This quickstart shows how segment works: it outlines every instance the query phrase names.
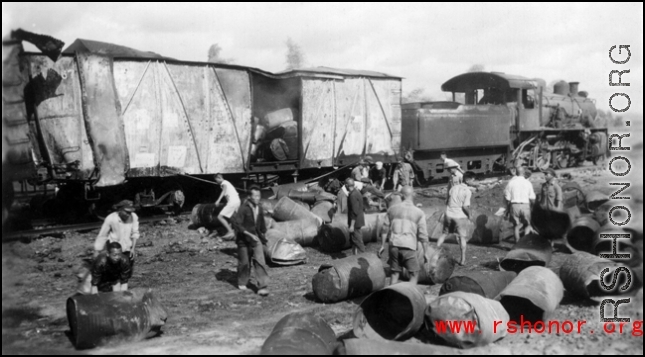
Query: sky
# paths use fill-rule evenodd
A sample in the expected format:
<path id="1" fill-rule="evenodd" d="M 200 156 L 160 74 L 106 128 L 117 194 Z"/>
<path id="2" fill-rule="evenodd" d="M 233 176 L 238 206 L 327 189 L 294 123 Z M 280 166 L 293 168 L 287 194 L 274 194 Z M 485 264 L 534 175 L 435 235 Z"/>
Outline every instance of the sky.
<path id="1" fill-rule="evenodd" d="M 78 38 L 114 43 L 182 60 L 206 61 L 209 47 L 216 42 L 222 49 L 221 57 L 233 59 L 238 64 L 275 72 L 284 71 L 288 37 L 298 44 L 306 55 L 306 66 L 322 66 L 376 71 L 402 77 L 403 94 L 422 87 L 424 95 L 443 101 L 450 98 L 440 90 L 441 84 L 478 63 L 486 70 L 544 79 L 548 84 L 558 80 L 575 81 L 596 100 L 599 109 L 609 110 L 609 97 L 615 93 L 626 93 L 632 101 L 627 113 L 641 117 L 643 112 L 643 3 L 507 4 L 470 3 L 458 4 L 378 3 L 247 3 L 241 4 L 219 3 L 198 4 L 182 3 L 45 3 L 2 3 L 3 38 L 10 30 L 19 28 L 52 36 L 70 44 Z M 609 49 L 615 45 L 630 45 L 630 61 L 622 65 L 613 64 L 609 58 Z M 611 70 L 631 70 L 623 75 L 623 83 L 630 83 L 629 87 L 610 87 L 608 81 Z M 625 97 L 618 97 L 612 102 L 617 109 L 627 106 Z M 616 59 L 624 59 L 626 55 L 615 52 Z M 37 51 L 33 46 L 25 45 L 26 50 Z"/>

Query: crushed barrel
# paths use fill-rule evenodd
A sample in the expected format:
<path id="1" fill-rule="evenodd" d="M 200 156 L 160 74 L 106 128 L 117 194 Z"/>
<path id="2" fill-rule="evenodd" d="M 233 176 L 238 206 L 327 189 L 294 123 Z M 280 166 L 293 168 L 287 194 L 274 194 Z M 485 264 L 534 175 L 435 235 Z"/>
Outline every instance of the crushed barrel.
<path id="1" fill-rule="evenodd" d="M 373 253 L 365 253 L 333 261 L 320 267 L 317 274 L 312 278 L 312 285 L 314 294 L 318 300 L 326 303 L 335 302 L 367 295 L 385 286 L 385 272 L 381 260 Z"/>
<path id="2" fill-rule="evenodd" d="M 564 287 L 561 280 L 554 272 L 547 268 L 538 266 L 531 266 L 521 271 L 518 275 L 496 298 L 505 308 L 513 321 L 520 321 L 521 317 L 524 321 L 529 321 L 533 323 L 537 321 L 546 321 L 548 318 L 556 309 L 563 297 L 564 291 Z"/>
<path id="3" fill-rule="evenodd" d="M 71 297 L 67 300 L 67 316 L 70 329 L 70 337 L 76 349 L 87 349 L 114 343 L 139 341 L 157 335 L 167 319 L 167 313 L 161 304 L 153 295 L 152 291 L 135 289 L 130 291 L 103 293 L 92 295 L 78 295 Z"/>
<path id="4" fill-rule="evenodd" d="M 490 299 L 497 297 L 502 290 L 506 288 L 517 275 L 514 271 L 468 271 L 451 277 L 444 282 L 440 290 L 439 295 L 444 295 L 448 293 L 459 291 L 477 294 Z"/>
<path id="5" fill-rule="evenodd" d="M 517 273 L 528 267 L 535 266 L 539 266 L 544 267 L 548 265 L 552 257 L 552 250 L 551 243 L 546 239 L 538 235 L 531 233 L 521 238 L 518 243 L 514 245 L 500 263 L 500 270 L 507 271 L 513 271 Z"/>
<path id="6" fill-rule="evenodd" d="M 323 224 L 317 237 L 318 243 L 322 251 L 327 252 L 338 252 L 350 248 L 351 244 L 349 229 L 347 222 L 347 217 L 343 215 L 337 215 L 334 221 L 329 224 Z M 368 243 L 377 241 L 379 238 L 384 218 L 384 214 L 365 214 L 365 226 L 361 228 L 362 232 L 363 242 Z"/>
<path id="7" fill-rule="evenodd" d="M 506 336 L 506 327 L 510 316 L 500 302 L 472 293 L 457 291 L 440 296 L 429 303 L 425 312 L 425 327 L 437 337 L 452 346 L 462 348 L 471 348 L 490 344 Z M 472 322 L 475 330 L 469 331 L 464 330 L 454 331 L 450 329 L 443 330 L 441 326 L 438 327 L 438 320 L 442 323 L 449 321 Z M 496 327 L 496 321 L 503 322 Z"/>
<path id="8" fill-rule="evenodd" d="M 329 325 L 323 319 L 312 314 L 299 314 L 295 313 L 283 317 L 274 327 L 271 333 L 264 343 L 261 349 L 261 355 L 332 355 L 337 345 L 336 335 Z"/>
<path id="9" fill-rule="evenodd" d="M 334 204 L 331 202 L 322 200 L 318 202 L 312 207 L 311 212 L 315 215 L 322 219 L 323 223 L 331 223 L 334 215 Z"/>
<path id="10" fill-rule="evenodd" d="M 356 313 L 353 324 L 353 332 L 356 337 L 374 340 L 391 340 L 404 341 L 415 335 L 423 325 L 426 302 L 424 295 L 415 284 L 405 282 L 392 285 L 375 292 L 370 295 L 361 303 L 360 308 Z"/>
<path id="11" fill-rule="evenodd" d="M 302 247 L 292 239 L 284 238 L 281 232 L 277 230 L 271 229 L 266 232 L 265 236 L 267 240 L 267 244 L 264 247 L 265 255 L 268 261 L 274 264 L 284 266 L 295 265 L 305 263 L 307 259 L 306 252 Z"/>

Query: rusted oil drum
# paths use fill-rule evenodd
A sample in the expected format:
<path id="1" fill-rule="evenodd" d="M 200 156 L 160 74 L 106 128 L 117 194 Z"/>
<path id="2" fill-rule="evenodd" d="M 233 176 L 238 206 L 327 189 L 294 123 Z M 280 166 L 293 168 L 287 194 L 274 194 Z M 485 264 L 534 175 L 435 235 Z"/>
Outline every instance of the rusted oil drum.
<path id="1" fill-rule="evenodd" d="M 312 314 L 299 314 L 295 313 L 283 317 L 274 327 L 271 333 L 264 343 L 261 349 L 261 355 L 332 355 L 337 345 L 336 335 L 329 325 L 323 319 Z"/>
<path id="2" fill-rule="evenodd" d="M 571 226 L 571 223 L 569 215 L 566 211 L 562 210 L 550 209 L 543 208 L 540 204 L 534 204 L 531 213 L 531 222 L 539 234 L 541 236 L 548 239 L 558 239 L 564 237 Z"/>
<path id="3" fill-rule="evenodd" d="M 307 191 L 307 192 L 292 190 L 288 193 L 288 197 L 292 199 L 293 200 L 295 200 L 307 203 L 309 205 L 313 205 L 316 201 L 316 197 L 318 194 L 318 192 L 311 192 Z"/>
<path id="4" fill-rule="evenodd" d="M 504 307 L 510 316 L 511 320 L 519 322 L 522 314 L 524 320 L 533 322 L 540 321 L 546 321 L 555 310 L 564 296 L 564 287 L 561 280 L 554 272 L 547 268 L 538 266 L 531 266 L 521 271 L 518 275 L 496 298 Z"/>
<path id="5" fill-rule="evenodd" d="M 308 191 L 306 183 L 302 182 L 293 183 L 276 186 L 272 187 L 271 189 L 274 194 L 276 201 L 284 197 L 288 197 L 290 192 L 295 191 L 300 191 L 304 192 Z"/>
<path id="6" fill-rule="evenodd" d="M 439 248 L 428 245 L 428 249 L 424 252 L 422 245 L 418 242 L 417 249 L 417 258 L 420 264 L 421 268 L 418 281 L 419 284 L 440 284 L 445 282 L 453 273 L 456 262 L 449 251 L 443 247 Z M 409 272 L 404 267 L 401 276 L 405 280 L 409 280 L 410 276 Z"/>
<path id="7" fill-rule="evenodd" d="M 265 126 L 270 130 L 275 128 L 287 122 L 290 122 L 294 120 L 294 111 L 290 108 L 284 108 L 269 113 L 265 115 L 262 119 L 261 124 Z"/>
<path id="8" fill-rule="evenodd" d="M 320 202 L 329 202 L 333 203 L 337 200 L 337 196 L 331 193 L 323 191 L 318 191 L 315 197 L 315 202 L 316 204 Z"/>
<path id="9" fill-rule="evenodd" d="M 584 252 L 578 252 L 569 255 L 561 267 L 559 275 L 566 290 L 582 298 L 590 298 L 598 301 L 608 296 L 616 296 L 627 293 L 634 288 L 622 292 L 619 288 L 625 285 L 627 275 L 624 273 L 620 273 L 614 289 L 608 290 L 603 288 L 600 283 L 601 272 L 608 267 L 609 271 L 605 272 L 607 277 L 613 277 L 615 270 L 620 268 L 622 265 L 609 260 L 600 258 L 592 254 Z M 634 284 L 635 287 L 639 284 Z"/>
<path id="10" fill-rule="evenodd" d="M 450 278 L 444 282 L 440 290 L 439 295 L 444 295 L 448 293 L 459 291 L 477 294 L 490 299 L 497 297 L 502 290 L 507 287 L 510 282 L 518 275 L 514 272 L 510 271 L 469 271 Z"/>
<path id="11" fill-rule="evenodd" d="M 432 331 L 436 336 L 452 346 L 462 348 L 470 348 L 487 345 L 506 336 L 506 327 L 510 316 L 500 302 L 472 293 L 457 291 L 440 296 L 429 303 L 425 312 L 425 326 L 428 331 Z M 473 323 L 474 330 L 467 332 L 465 328 L 458 332 L 453 331 L 448 327 L 438 325 L 447 321 L 467 323 Z M 496 326 L 497 321 L 503 322 Z"/>
<path id="12" fill-rule="evenodd" d="M 335 302 L 358 297 L 366 295 L 385 286 L 385 272 L 381 260 L 373 253 L 365 253 L 333 261 L 327 264 L 321 265 L 318 272 L 312 279 L 312 284 L 314 295 L 321 301 L 326 303 Z"/>
<path id="13" fill-rule="evenodd" d="M 276 199 L 261 199 L 260 204 L 263 209 L 265 212 L 265 214 L 273 215 L 273 213 L 274 209 L 278 202 L 278 200 Z"/>
<path id="14" fill-rule="evenodd" d="M 317 245 L 316 237 L 318 234 L 318 229 L 317 222 L 313 220 L 297 220 L 295 221 L 277 222 L 273 223 L 272 229 L 280 232 L 282 238 L 293 240 L 297 243 L 304 247 Z"/>
<path id="15" fill-rule="evenodd" d="M 416 285 L 409 283 L 399 283 L 387 287 L 376 292 L 367 297 L 361 304 L 354 318 L 353 327 L 354 335 L 359 338 L 374 340 L 393 340 L 402 341 L 408 339 L 418 332 L 423 325 L 424 315 L 426 308 L 425 296 Z"/>
<path id="16" fill-rule="evenodd" d="M 278 221 L 312 220 L 318 221 L 318 226 L 322 225 L 322 220 L 318 217 L 312 213 L 306 208 L 295 202 L 287 197 L 282 197 L 278 202 L 274 208 L 273 217 Z"/>
<path id="17" fill-rule="evenodd" d="M 215 228 L 221 226 L 221 224 L 217 218 L 219 214 L 224 207 L 223 205 L 218 207 L 214 204 L 197 204 L 193 209 L 191 215 L 191 224 L 197 227 Z"/>
<path id="18" fill-rule="evenodd" d="M 157 335 L 167 319 L 167 312 L 160 303 L 153 295 L 151 290 L 143 290 L 135 289 L 130 291 L 120 292 L 103 293 L 92 295 L 78 295 L 71 297 L 67 300 L 67 316 L 70 329 L 71 340 L 77 349 L 86 349 L 117 342 L 133 342 Z"/>
<path id="19" fill-rule="evenodd" d="M 334 203 L 327 201 L 319 201 L 312 207 L 311 212 L 322 219 L 324 223 L 331 223 L 334 215 L 334 209 L 333 211 Z"/>
<path id="20" fill-rule="evenodd" d="M 591 252 L 593 251 L 594 234 L 600 228 L 600 224 L 594 219 L 592 215 L 585 215 L 578 218 L 573 222 L 572 227 L 567 234 L 567 242 L 568 246 L 576 251 Z"/>
<path id="21" fill-rule="evenodd" d="M 265 236 L 267 240 L 267 243 L 264 247 L 265 255 L 268 261 L 274 264 L 285 266 L 301 264 L 302 263 L 306 263 L 307 258 L 306 251 L 297 243 L 292 239 L 284 238 L 281 232 L 277 230 L 271 229 L 266 232 Z"/>
<path id="22" fill-rule="evenodd" d="M 347 249 L 351 247 L 349 228 L 347 224 L 347 217 L 343 215 L 338 215 L 332 223 L 323 225 L 317 237 L 318 243 L 322 251 L 327 252 L 338 252 Z M 363 240 L 365 244 L 378 241 L 384 217 L 383 214 L 365 214 L 365 226 L 361 228 Z"/>
<path id="23" fill-rule="evenodd" d="M 535 234 L 528 234 L 521 238 L 518 243 L 514 245 L 500 263 L 500 270 L 505 271 L 513 271 L 517 273 L 528 267 L 537 266 L 546 267 L 552 259 L 552 250 L 551 243 L 542 237 Z"/>

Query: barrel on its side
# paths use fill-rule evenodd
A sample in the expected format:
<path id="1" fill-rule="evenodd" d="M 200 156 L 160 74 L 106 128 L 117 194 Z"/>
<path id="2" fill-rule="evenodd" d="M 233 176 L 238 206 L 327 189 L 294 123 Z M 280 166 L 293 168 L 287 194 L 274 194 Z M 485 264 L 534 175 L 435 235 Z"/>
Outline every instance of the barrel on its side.
<path id="1" fill-rule="evenodd" d="M 428 245 L 428 249 L 424 253 L 423 246 L 418 242 L 417 249 L 417 258 L 421 267 L 419 274 L 418 284 L 440 284 L 446 281 L 451 276 L 454 271 L 455 265 L 455 261 L 450 252 L 444 247 L 439 248 Z M 401 275 L 404 280 L 409 280 L 410 274 L 404 267 Z"/>
<path id="2" fill-rule="evenodd" d="M 440 296 L 429 303 L 425 312 L 425 325 L 427 330 L 432 332 L 450 345 L 461 348 L 470 348 L 487 345 L 506 336 L 506 327 L 510 316 L 500 302 L 476 294 L 458 291 Z M 474 324 L 474 330 L 468 332 L 464 329 L 458 332 L 448 329 L 444 330 L 436 324 L 438 320 L 444 323 L 448 321 L 470 322 Z M 501 324 L 495 323 L 499 321 L 503 322 Z"/>
<path id="3" fill-rule="evenodd" d="M 328 264 L 321 265 L 318 272 L 312 279 L 312 284 L 314 295 L 321 301 L 326 303 L 331 302 L 336 302 L 366 295 L 385 286 L 385 272 L 381 260 L 373 253 L 365 253 L 333 261 Z"/>
<path id="4" fill-rule="evenodd" d="M 296 220 L 298 221 L 274 222 L 272 228 L 272 229 L 278 231 L 282 234 L 282 238 L 293 240 L 297 243 L 304 247 L 313 246 L 318 243 L 315 238 L 318 234 L 318 226 L 316 221 L 312 220 Z"/>
<path id="5" fill-rule="evenodd" d="M 562 299 L 564 294 L 564 287 L 561 280 L 554 272 L 547 268 L 538 266 L 531 266 L 521 271 L 518 275 L 496 298 L 504 307 L 510 315 L 511 320 L 518 321 L 522 318 L 533 323 L 537 321 L 546 321 L 550 315 L 554 312 Z"/>
<path id="6" fill-rule="evenodd" d="M 318 217 L 312 213 L 306 208 L 295 202 L 287 197 L 282 197 L 278 202 L 274 208 L 273 216 L 276 220 L 281 221 L 309 220 L 313 220 L 317 222 L 319 227 L 322 223 L 322 220 Z"/>
<path id="7" fill-rule="evenodd" d="M 594 233 L 600 228 L 600 224 L 590 215 L 579 216 L 573 223 L 572 227 L 567 234 L 567 242 L 568 246 L 576 251 L 589 252 L 593 252 Z"/>
<path id="8" fill-rule="evenodd" d="M 293 200 L 295 200 L 307 203 L 307 204 L 312 205 L 316 202 L 316 197 L 318 194 L 318 192 L 311 192 L 307 191 L 305 192 L 296 190 L 292 190 L 288 193 L 288 197 L 292 199 Z"/>
<path id="9" fill-rule="evenodd" d="M 217 206 L 214 204 L 197 204 L 193 209 L 191 215 L 191 223 L 196 227 L 216 228 L 222 225 L 217 218 L 224 206 Z"/>
<path id="10" fill-rule="evenodd" d="M 337 345 L 336 335 L 329 325 L 321 318 L 311 314 L 298 314 L 294 313 L 286 316 L 279 321 L 274 327 L 271 333 L 264 343 L 261 350 L 261 355 L 332 355 Z"/>
<path id="11" fill-rule="evenodd" d="M 528 267 L 535 266 L 539 266 L 544 267 L 548 265 L 552 257 L 552 248 L 550 242 L 542 237 L 532 233 L 522 237 L 518 243 L 513 246 L 512 250 L 508 252 L 504 258 L 500 263 L 500 270 L 507 271 L 513 271 L 517 273 Z"/>
<path id="12" fill-rule="evenodd" d="M 627 275 L 624 273 L 618 275 L 615 287 L 612 289 L 606 289 L 601 286 L 601 274 L 605 268 L 610 270 L 604 272 L 606 276 L 613 277 L 616 270 L 620 268 L 622 265 L 607 259 L 603 259 L 590 253 L 582 252 L 578 252 L 569 255 L 561 267 L 559 276 L 566 290 L 582 298 L 589 298 L 594 300 L 598 300 L 608 296 L 617 296 L 623 294 L 630 293 L 630 289 L 623 291 L 619 289 L 627 284 Z"/>
<path id="13" fill-rule="evenodd" d="M 354 318 L 353 330 L 356 337 L 374 340 L 392 340 L 403 341 L 415 335 L 423 325 L 426 302 L 424 295 L 415 284 L 407 283 L 399 283 L 387 287 L 376 292 L 367 297 L 362 303 Z"/>
<path id="14" fill-rule="evenodd" d="M 306 252 L 302 247 L 292 239 L 288 239 L 283 237 L 280 231 L 271 229 L 266 232 L 265 236 L 267 240 L 267 244 L 264 247 L 265 255 L 268 261 L 274 264 L 284 266 L 295 265 L 305 263 L 307 259 Z"/>
<path id="15" fill-rule="evenodd" d="M 311 212 L 315 215 L 322 219 L 323 223 L 331 223 L 334 215 L 334 203 L 327 201 L 319 201 L 312 207 Z"/>
<path id="16" fill-rule="evenodd" d="M 338 252 L 350 248 L 351 244 L 349 229 L 347 222 L 347 217 L 343 215 L 337 215 L 335 220 L 329 224 L 323 225 L 317 237 L 318 243 L 322 251 L 327 252 Z M 363 242 L 368 243 L 378 241 L 384 218 L 384 214 L 370 214 L 365 216 L 365 226 L 361 228 L 362 232 Z"/>
<path id="17" fill-rule="evenodd" d="M 167 313 L 161 304 L 153 295 L 151 290 L 146 291 L 135 289 L 130 291 L 105 293 L 90 295 L 78 295 L 71 297 L 67 300 L 67 317 L 70 328 L 71 340 L 77 349 L 87 349 L 105 345 L 109 343 L 128 342 L 138 341 L 158 334 L 167 319 Z"/>
<path id="18" fill-rule="evenodd" d="M 459 291 L 477 294 L 490 299 L 497 297 L 501 291 L 503 291 L 517 275 L 515 272 L 509 271 L 469 271 L 449 278 L 442 286 L 438 295 L 444 295 L 448 293 Z"/>

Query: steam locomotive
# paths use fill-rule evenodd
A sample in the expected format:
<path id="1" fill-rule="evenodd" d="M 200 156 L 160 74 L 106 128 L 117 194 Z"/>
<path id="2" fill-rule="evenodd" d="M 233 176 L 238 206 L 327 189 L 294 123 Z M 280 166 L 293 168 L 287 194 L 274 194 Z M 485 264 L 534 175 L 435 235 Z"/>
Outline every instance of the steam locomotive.
<path id="1" fill-rule="evenodd" d="M 402 149 L 411 153 L 419 171 L 426 180 L 445 175 L 444 163 L 440 156 L 441 151 L 460 164 L 463 170 L 478 174 L 484 174 L 503 171 L 512 166 L 526 166 L 534 170 L 543 170 L 550 167 L 561 168 L 577 166 L 586 160 L 596 163 L 608 155 L 606 123 L 598 115 L 594 100 L 588 97 L 588 92 L 578 91 L 578 82 L 567 83 L 563 81 L 554 84 L 553 92 L 546 93 L 546 81 L 496 72 L 473 72 L 459 75 L 447 81 L 441 87 L 443 91 L 452 93 L 452 101 L 409 103 L 402 105 Z"/>

